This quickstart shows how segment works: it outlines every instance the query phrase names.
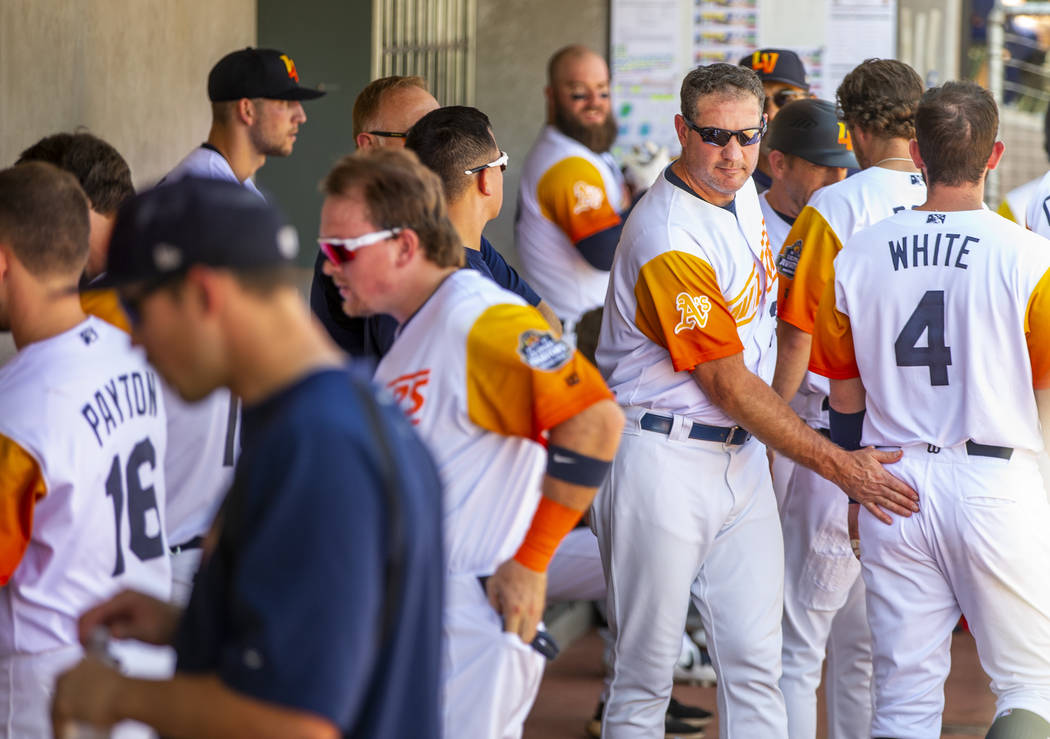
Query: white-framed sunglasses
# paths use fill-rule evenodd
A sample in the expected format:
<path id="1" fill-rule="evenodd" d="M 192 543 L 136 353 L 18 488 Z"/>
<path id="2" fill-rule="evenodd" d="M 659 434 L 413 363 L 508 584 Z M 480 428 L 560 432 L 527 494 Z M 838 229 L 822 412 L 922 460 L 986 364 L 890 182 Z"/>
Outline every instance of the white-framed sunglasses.
<path id="1" fill-rule="evenodd" d="M 493 161 L 476 167 L 464 170 L 465 175 L 471 175 L 476 174 L 486 169 L 491 168 L 499 167 L 501 171 L 505 171 L 507 167 L 509 159 L 509 155 L 504 151 L 500 151 L 500 157 Z"/>
<path id="2" fill-rule="evenodd" d="M 404 230 L 401 226 L 365 234 L 354 238 L 342 238 L 320 237 L 316 240 L 321 250 L 330 261 L 337 265 L 350 261 L 354 258 L 354 252 L 364 247 L 395 237 Z"/>

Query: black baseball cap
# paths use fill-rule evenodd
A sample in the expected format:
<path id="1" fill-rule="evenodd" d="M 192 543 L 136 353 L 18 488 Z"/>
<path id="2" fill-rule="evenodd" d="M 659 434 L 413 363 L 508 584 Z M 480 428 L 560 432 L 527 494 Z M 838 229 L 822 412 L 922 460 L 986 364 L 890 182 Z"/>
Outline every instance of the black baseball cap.
<path id="1" fill-rule="evenodd" d="M 845 125 L 839 122 L 834 104 L 828 101 L 810 98 L 788 102 L 770 122 L 765 142 L 769 149 L 797 156 L 815 164 L 831 167 L 860 168 L 853 152 L 851 139 Z"/>
<path id="2" fill-rule="evenodd" d="M 323 96 L 326 92 L 300 86 L 298 73 L 294 61 L 280 50 L 247 48 L 226 55 L 212 68 L 208 78 L 208 96 L 213 103 L 248 98 L 264 98 L 280 100 L 308 100 Z"/>
<path id="3" fill-rule="evenodd" d="M 122 206 L 118 212 L 110 243 L 105 274 L 90 284 L 90 288 L 112 287 L 142 282 L 155 284 L 180 274 L 196 264 L 242 271 L 292 263 L 299 251 L 298 233 L 276 209 L 244 186 L 230 181 L 187 177 L 170 184 L 166 183 L 138 194 Z"/>
<path id="4" fill-rule="evenodd" d="M 752 69 L 762 81 L 783 82 L 800 88 L 808 92 L 810 87 L 806 79 L 806 72 L 801 60 L 796 53 L 787 49 L 767 48 L 758 50 L 740 59 L 739 65 Z"/>

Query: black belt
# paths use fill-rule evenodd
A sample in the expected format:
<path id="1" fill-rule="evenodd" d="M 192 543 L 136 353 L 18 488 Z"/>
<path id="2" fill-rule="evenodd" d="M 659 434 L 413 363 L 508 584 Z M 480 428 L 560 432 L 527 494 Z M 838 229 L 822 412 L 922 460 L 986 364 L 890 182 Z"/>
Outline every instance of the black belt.
<path id="1" fill-rule="evenodd" d="M 1013 448 L 990 445 L 979 444 L 968 440 L 966 444 L 967 453 L 972 456 L 979 456 L 997 458 L 1008 460 L 1012 457 Z"/>
<path id="2" fill-rule="evenodd" d="M 189 540 L 177 545 L 171 546 L 169 550 L 171 554 L 178 554 L 184 551 L 198 549 L 202 549 L 204 540 L 200 535 Z"/>
<path id="3" fill-rule="evenodd" d="M 728 445 L 742 445 L 751 438 L 751 433 L 739 426 L 725 427 L 712 426 L 693 422 L 687 438 L 697 440 L 719 442 Z M 673 425 L 673 419 L 650 413 L 646 413 L 641 418 L 640 425 L 643 430 L 669 435 Z"/>
<path id="4" fill-rule="evenodd" d="M 559 647 L 551 634 L 541 629 L 538 629 L 530 645 L 533 649 L 547 659 L 552 660 L 558 656 L 559 652 Z M 487 595 L 486 585 L 490 576 L 478 576 L 478 580 L 483 592 Z"/>

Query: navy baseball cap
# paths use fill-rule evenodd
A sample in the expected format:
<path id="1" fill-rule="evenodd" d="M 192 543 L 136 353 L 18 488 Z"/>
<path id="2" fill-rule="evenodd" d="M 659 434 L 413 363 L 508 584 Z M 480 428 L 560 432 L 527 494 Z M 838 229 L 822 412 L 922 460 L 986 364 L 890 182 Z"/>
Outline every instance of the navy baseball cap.
<path id="1" fill-rule="evenodd" d="M 806 79 L 805 69 L 799 56 L 794 52 L 787 49 L 767 48 L 758 50 L 740 59 L 739 65 L 752 69 L 763 82 L 781 82 L 789 84 L 808 92 L 810 87 Z"/>
<path id="2" fill-rule="evenodd" d="M 108 252 L 105 274 L 90 284 L 90 288 L 112 287 L 142 282 L 158 283 L 182 273 L 195 264 L 241 271 L 292 263 L 299 251 L 297 232 L 276 209 L 242 185 L 228 181 L 187 177 L 170 184 L 164 184 L 137 195 L 122 206 L 117 215 Z"/>
<path id="3" fill-rule="evenodd" d="M 851 139 L 845 125 L 838 120 L 835 105 L 828 101 L 810 98 L 788 102 L 770 122 L 765 142 L 769 149 L 796 156 L 818 165 L 833 167 L 860 168 L 853 152 Z"/>
<path id="4" fill-rule="evenodd" d="M 308 100 L 323 96 L 326 92 L 300 86 L 298 73 L 294 61 L 287 55 L 277 50 L 248 47 L 226 55 L 212 68 L 208 78 L 208 96 L 213 103 L 248 98 L 264 98 L 282 100 Z"/>

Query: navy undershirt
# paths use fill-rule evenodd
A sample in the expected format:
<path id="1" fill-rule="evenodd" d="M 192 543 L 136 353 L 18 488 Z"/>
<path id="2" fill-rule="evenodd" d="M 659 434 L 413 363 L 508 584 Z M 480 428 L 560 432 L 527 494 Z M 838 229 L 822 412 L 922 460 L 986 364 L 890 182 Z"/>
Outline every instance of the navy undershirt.
<path id="1" fill-rule="evenodd" d="M 665 177 L 667 181 L 701 200 L 710 204 L 715 205 L 702 197 L 697 193 L 676 174 L 673 171 L 670 165 L 664 171 Z M 728 211 L 736 216 L 735 203 L 735 196 L 734 199 L 727 204 L 718 206 Z"/>

